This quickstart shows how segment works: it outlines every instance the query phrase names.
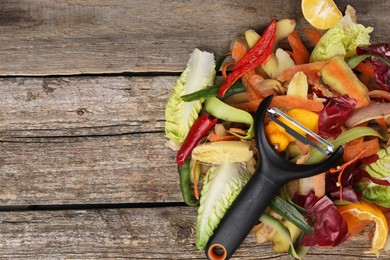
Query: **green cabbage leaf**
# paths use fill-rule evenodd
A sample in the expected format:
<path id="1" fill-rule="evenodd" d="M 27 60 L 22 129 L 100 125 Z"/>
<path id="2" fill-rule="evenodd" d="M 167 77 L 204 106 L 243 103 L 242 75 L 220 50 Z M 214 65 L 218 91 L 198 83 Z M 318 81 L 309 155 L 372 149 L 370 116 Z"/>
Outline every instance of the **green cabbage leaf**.
<path id="1" fill-rule="evenodd" d="M 366 45 L 370 45 L 370 36 L 369 34 L 373 31 L 373 27 L 366 27 L 353 21 L 350 14 L 348 12 L 340 21 L 340 22 L 330 29 L 324 34 L 316 45 L 311 55 L 310 60 L 311 62 L 318 61 L 325 61 L 336 55 L 342 55 L 345 57 L 350 57 L 356 55 L 356 50 L 357 46 Z"/>
<path id="2" fill-rule="evenodd" d="M 176 143 L 180 144 L 184 142 L 189 130 L 194 122 L 198 118 L 198 114 L 202 108 L 203 99 L 189 102 L 184 102 L 181 98 L 181 96 L 198 91 L 212 85 L 214 81 L 216 72 L 215 71 L 215 61 L 214 54 L 196 49 L 194 49 L 187 63 L 186 69 L 182 72 L 181 76 L 177 79 L 165 109 L 165 135 Z"/>
<path id="3" fill-rule="evenodd" d="M 390 178 L 390 146 L 387 146 L 386 149 L 381 149 L 378 153 L 379 159 L 373 163 L 370 164 L 365 166 L 364 168 L 372 177 L 381 179 L 386 178 Z"/>
<path id="4" fill-rule="evenodd" d="M 357 188 L 365 200 L 375 203 L 384 207 L 390 207 L 390 186 L 387 186 L 374 183 L 367 178 L 363 178 L 357 185 Z M 390 145 L 385 149 L 381 149 L 378 153 L 379 159 L 375 162 L 368 165 L 364 167 L 364 170 L 370 174 L 373 178 L 384 180 L 390 180 Z"/>
<path id="5" fill-rule="evenodd" d="M 226 163 L 211 167 L 206 174 L 201 194 L 200 205 L 198 209 L 197 226 L 196 245 L 199 250 L 204 250 L 210 238 L 226 212 L 238 195 L 249 179 L 251 175 L 247 170 L 245 163 L 239 162 L 241 163 Z"/>

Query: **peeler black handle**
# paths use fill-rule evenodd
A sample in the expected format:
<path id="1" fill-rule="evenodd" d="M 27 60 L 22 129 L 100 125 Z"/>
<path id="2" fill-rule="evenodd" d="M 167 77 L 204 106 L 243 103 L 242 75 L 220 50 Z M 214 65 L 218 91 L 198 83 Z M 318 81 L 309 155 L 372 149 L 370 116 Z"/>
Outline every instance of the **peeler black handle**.
<path id="1" fill-rule="evenodd" d="M 281 186 L 275 183 L 266 176 L 268 175 L 256 171 L 243 189 L 221 221 L 207 245 L 206 250 L 206 254 L 209 259 L 216 260 L 229 259 L 249 233 L 253 227 L 259 220 L 260 217 L 279 190 Z"/>
<path id="2" fill-rule="evenodd" d="M 257 169 L 224 216 L 209 241 L 206 247 L 206 254 L 209 259 L 216 260 L 229 259 L 249 233 L 266 209 L 269 204 L 284 184 L 293 179 L 308 177 L 326 171 L 337 163 L 343 155 L 343 149 L 341 146 L 323 162 L 313 165 L 297 165 L 286 160 L 274 152 L 266 137 L 264 129 L 264 120 L 268 107 L 272 101 L 272 96 L 267 96 L 261 103 L 256 112 L 255 125 L 255 135 L 256 145 L 259 151 L 258 165 Z"/>

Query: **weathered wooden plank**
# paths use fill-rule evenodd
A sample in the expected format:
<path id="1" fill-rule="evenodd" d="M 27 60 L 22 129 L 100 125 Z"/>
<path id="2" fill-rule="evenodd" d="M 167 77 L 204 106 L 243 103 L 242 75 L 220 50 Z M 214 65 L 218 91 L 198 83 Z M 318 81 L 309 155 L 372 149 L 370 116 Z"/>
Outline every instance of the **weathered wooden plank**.
<path id="1" fill-rule="evenodd" d="M 168 96 L 177 77 L 95 77 L 27 78 L 0 78 L 0 140 L 18 137 L 35 136 L 74 136 L 97 135 L 111 135 L 129 133 L 164 131 L 164 111 Z"/>
<path id="2" fill-rule="evenodd" d="M 19 1 L 3 0 L 0 4 L 0 75 L 59 75 L 92 73 L 153 72 L 181 71 L 185 65 L 189 54 L 195 46 L 219 55 L 227 50 L 233 38 L 249 28 L 259 29 L 266 25 L 272 17 L 297 19 L 299 30 L 309 25 L 303 20 L 300 9 L 300 1 L 286 1 L 282 0 L 268 1 L 235 0 L 211 1 L 162 1 L 126 1 L 122 0 L 112 1 L 97 0 L 77 1 L 23 0 Z M 357 10 L 359 21 L 364 24 L 374 26 L 375 30 L 373 39 L 375 42 L 388 41 L 390 7 L 387 0 L 355 1 L 337 1 L 343 11 L 347 3 L 351 3 Z"/>
<path id="3" fill-rule="evenodd" d="M 171 90 L 176 77 L 73 77 L 51 78 L 26 78 L 1 78 L 0 83 L 0 205 L 7 206 L 27 205 L 119 203 L 176 202 L 181 200 L 173 151 L 165 147 L 164 128 L 164 111 L 168 95 Z"/>
<path id="4" fill-rule="evenodd" d="M 178 175 L 175 163 L 175 153 L 164 145 L 166 141 L 162 133 L 145 133 L 139 134 L 91 137 L 57 138 L 37 138 L 6 142 L 0 142 L 0 206 L 71 204 L 122 203 L 172 202 L 182 202 L 178 181 Z"/>
<path id="5" fill-rule="evenodd" d="M 0 212 L 0 249 L 2 258 L 23 259 L 50 258 L 93 259 L 112 258 L 149 259 L 205 259 L 204 253 L 195 248 L 195 237 L 196 209 L 187 207 L 168 207 L 166 208 L 147 208 L 113 209 L 46 211 L 32 211 Z M 330 257 L 337 259 L 376 259 L 375 256 L 363 253 L 370 247 L 370 243 L 365 235 L 360 235 L 349 240 L 341 246 L 333 248 L 311 248 L 306 259 L 324 260 Z M 270 244 L 259 245 L 254 241 L 254 237 L 251 233 L 235 254 L 233 259 L 292 259 L 286 254 L 280 254 L 273 252 Z M 389 258 L 390 254 L 383 254 L 382 259 Z"/>

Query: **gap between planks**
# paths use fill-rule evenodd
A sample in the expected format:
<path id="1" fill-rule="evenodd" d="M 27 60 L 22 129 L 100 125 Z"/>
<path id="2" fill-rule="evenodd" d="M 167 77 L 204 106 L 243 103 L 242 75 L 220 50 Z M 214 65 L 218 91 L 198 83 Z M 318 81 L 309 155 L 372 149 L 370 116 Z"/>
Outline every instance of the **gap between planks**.
<path id="1" fill-rule="evenodd" d="M 64 204 L 42 205 L 29 205 L 7 206 L 0 206 L 0 212 L 30 211 L 51 211 L 74 210 L 88 210 L 111 209 L 128 209 L 135 208 L 139 209 L 146 208 L 154 208 L 177 207 L 189 207 L 183 202 L 153 202 L 149 203 L 112 203 L 90 204 Z"/>

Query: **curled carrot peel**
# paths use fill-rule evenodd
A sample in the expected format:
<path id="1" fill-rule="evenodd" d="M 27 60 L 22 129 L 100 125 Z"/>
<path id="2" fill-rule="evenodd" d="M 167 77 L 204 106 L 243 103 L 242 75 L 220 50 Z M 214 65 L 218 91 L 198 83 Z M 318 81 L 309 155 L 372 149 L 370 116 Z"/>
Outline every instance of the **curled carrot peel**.
<path id="1" fill-rule="evenodd" d="M 281 95 L 273 97 L 271 102 L 271 106 L 282 108 L 287 110 L 295 108 L 299 108 L 304 109 L 315 112 L 320 112 L 324 107 L 323 103 L 319 101 L 292 96 Z M 252 101 L 235 104 L 233 106 L 240 109 L 245 110 L 248 112 L 255 112 L 263 99 L 252 100 Z"/>
<path id="2" fill-rule="evenodd" d="M 211 131 L 207 138 L 210 142 L 228 141 L 236 141 L 240 140 L 240 138 L 236 136 L 232 135 L 219 136 L 214 132 L 216 131 Z"/>
<path id="3" fill-rule="evenodd" d="M 354 69 L 355 70 L 372 78 L 376 78 L 375 77 L 374 67 L 372 63 L 368 62 L 362 62 L 358 64 Z"/>
<path id="4" fill-rule="evenodd" d="M 258 83 L 259 83 L 264 80 L 264 78 L 256 73 L 254 69 L 252 69 L 244 74 L 242 77 L 242 81 L 247 90 L 248 95 L 248 99 L 251 100 L 262 98 L 264 97 L 259 92 L 256 87 Z"/>
<path id="5" fill-rule="evenodd" d="M 225 79 L 227 78 L 227 71 L 228 67 L 233 65 L 236 63 L 234 62 L 231 62 L 227 63 L 223 66 L 221 70 L 222 74 Z"/>
<path id="6" fill-rule="evenodd" d="M 322 33 L 312 28 L 306 28 L 308 29 L 304 29 L 304 34 L 309 41 L 311 45 L 315 46 L 318 43 L 322 36 Z"/>
<path id="7" fill-rule="evenodd" d="M 368 157 L 374 155 L 378 153 L 380 149 L 379 141 L 378 138 L 375 138 L 370 140 L 354 144 L 349 144 L 344 147 L 344 151 L 343 158 L 344 161 L 350 161 L 357 157 L 362 158 Z"/>
<path id="8" fill-rule="evenodd" d="M 199 201 L 199 194 L 197 178 L 197 170 L 198 162 L 199 161 L 195 160 L 193 171 L 193 181 L 194 191 L 194 195 L 197 201 L 198 199 Z"/>
<path id="9" fill-rule="evenodd" d="M 316 62 L 303 64 L 297 65 L 291 68 L 288 68 L 278 75 L 276 79 L 282 82 L 287 81 L 292 79 L 297 72 L 303 72 L 308 78 L 308 80 L 311 75 L 318 78 L 318 74 L 321 69 L 323 68 L 326 63 L 327 62 L 322 61 L 318 61 Z"/>
<path id="10" fill-rule="evenodd" d="M 298 33 L 294 30 L 287 38 L 290 45 L 292 49 L 292 55 L 296 65 L 304 64 L 309 62 L 310 57 L 310 53 L 302 42 Z"/>
<path id="11" fill-rule="evenodd" d="M 267 60 L 271 53 L 273 49 L 275 43 L 276 37 L 276 19 L 273 19 L 265 31 L 263 35 L 253 47 L 237 62 L 234 69 L 232 73 L 228 74 L 226 80 L 222 85 L 219 90 L 218 96 L 223 97 L 228 88 L 244 74 L 244 73 L 257 67 Z"/>
<path id="12" fill-rule="evenodd" d="M 180 187 L 183 199 L 185 203 L 189 206 L 195 206 L 199 205 L 199 200 L 192 197 L 191 190 L 191 173 L 192 175 L 191 168 L 191 160 L 189 157 L 182 166 L 178 166 L 178 168 L 180 179 Z"/>
<path id="13" fill-rule="evenodd" d="M 248 46 L 241 41 L 236 39 L 232 46 L 232 48 L 231 55 L 234 61 L 237 62 L 246 54 L 248 50 Z"/>
<path id="14" fill-rule="evenodd" d="M 355 157 L 353 157 L 342 165 L 337 167 L 330 170 L 329 169 L 329 173 L 333 174 L 338 173 L 338 182 L 340 190 L 339 192 L 340 200 L 342 201 L 343 197 L 342 199 L 343 188 L 341 180 L 343 172 L 348 166 L 353 164 L 358 160 L 364 157 L 368 157 L 366 156 L 368 149 L 366 148 L 362 149 L 364 150 L 359 150 L 358 149 L 359 153 L 355 154 Z M 344 151 L 345 153 L 345 149 L 344 147 Z"/>
<path id="15" fill-rule="evenodd" d="M 384 118 L 379 118 L 375 119 L 375 122 L 384 129 L 387 129 L 388 128 L 386 119 Z"/>
<path id="16" fill-rule="evenodd" d="M 244 130 L 240 128 L 229 128 L 229 132 L 232 133 L 238 134 L 240 135 L 244 135 L 246 134 Z"/>
<path id="17" fill-rule="evenodd" d="M 364 142 L 364 136 L 357 138 L 348 142 L 346 145 L 347 146 L 351 145 L 360 144 Z"/>

